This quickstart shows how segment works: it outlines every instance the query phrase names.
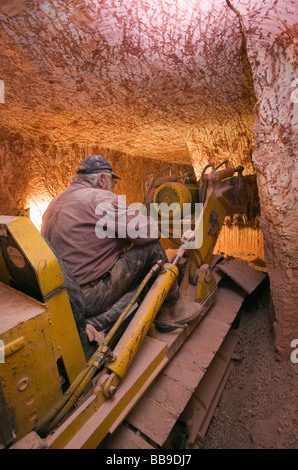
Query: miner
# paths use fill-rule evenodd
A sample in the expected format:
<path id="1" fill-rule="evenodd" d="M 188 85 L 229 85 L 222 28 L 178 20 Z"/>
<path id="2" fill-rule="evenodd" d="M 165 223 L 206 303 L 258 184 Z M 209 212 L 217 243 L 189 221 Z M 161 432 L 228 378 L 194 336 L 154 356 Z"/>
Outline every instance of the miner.
<path id="1" fill-rule="evenodd" d="M 122 298 L 136 287 L 158 260 L 169 262 L 159 239 L 160 235 L 156 222 L 151 218 L 136 211 L 131 211 L 122 198 L 112 192 L 112 189 L 120 177 L 115 174 L 109 161 L 101 155 L 92 155 L 83 159 L 77 168 L 77 172 L 68 187 L 60 194 L 53 199 L 44 215 L 41 230 L 41 234 L 52 246 L 80 286 L 86 303 L 85 315 L 89 339 L 101 342 L 104 338 L 103 330 L 115 322 L 121 312 L 112 308 Z M 179 297 L 179 288 L 176 280 L 163 305 L 169 308 L 175 304 Z M 169 313 L 164 307 L 162 315 L 167 317 Z"/>

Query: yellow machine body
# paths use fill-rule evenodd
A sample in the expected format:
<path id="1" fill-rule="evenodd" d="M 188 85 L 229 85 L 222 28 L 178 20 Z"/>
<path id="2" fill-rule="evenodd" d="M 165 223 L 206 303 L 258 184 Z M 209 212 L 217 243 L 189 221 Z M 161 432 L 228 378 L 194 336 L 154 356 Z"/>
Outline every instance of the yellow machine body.
<path id="1" fill-rule="evenodd" d="M 0 299 L 2 307 L 0 315 L 0 338 L 4 347 L 4 362 L 0 363 L 0 398 L 1 412 L 0 431 L 1 445 L 5 447 L 20 440 L 34 430 L 52 408 L 63 399 L 64 392 L 61 380 L 67 376 L 69 387 L 86 366 L 86 361 L 58 262 L 54 255 L 29 219 L 25 217 L 13 218 L 0 216 L 1 242 L 2 254 L 6 255 L 6 263 L 2 260 L 3 267 L 7 266 L 8 257 L 11 269 L 3 269 L 1 280 L 8 279 L 8 270 L 11 277 L 21 278 L 20 271 L 25 270 L 30 281 L 22 287 L 42 297 L 42 302 L 0 281 Z M 115 351 L 116 361 L 107 364 L 98 380 L 102 382 L 108 374 L 109 380 L 109 387 L 116 386 L 125 375 L 163 302 L 178 274 L 178 268 L 170 264 L 165 264 L 141 306 L 116 347 Z M 47 443 L 48 448 L 67 448 L 69 442 L 78 439 L 82 428 L 96 414 L 98 409 L 109 397 L 103 392 L 104 383 L 99 382 L 91 396 L 80 409 L 79 413 L 72 415 L 64 428 L 59 428 L 51 437 Z M 153 360 L 134 384 L 128 394 L 105 420 L 98 418 L 92 435 L 82 447 L 96 446 L 106 434 L 115 420 L 129 405 L 132 397 L 137 394 L 144 385 L 158 374 L 160 367 L 165 365 L 166 347 Z M 61 367 L 65 373 L 62 377 Z"/>
<path id="2" fill-rule="evenodd" d="M 54 433 L 47 441 L 49 448 L 94 448 L 99 444 L 120 417 L 124 417 L 132 407 L 136 399 L 166 364 L 169 359 L 167 355 L 167 347 L 163 346 L 157 355 L 148 361 L 148 365 L 138 373 L 136 379 L 128 381 L 128 385 L 124 385 L 125 392 L 122 398 L 120 388 L 120 399 L 112 408 L 109 401 L 115 392 L 120 382 L 126 375 L 128 370 L 147 334 L 165 298 L 178 274 L 178 270 L 176 266 L 166 263 L 163 270 L 154 283 L 114 350 L 115 360 L 108 363 L 100 374 L 90 397 L 66 422 L 63 426 Z M 109 393 L 112 388 L 114 393 Z"/>
<path id="3" fill-rule="evenodd" d="M 193 205 L 197 202 L 199 202 L 199 195 L 198 188 L 194 185 L 186 185 L 182 183 L 176 182 L 169 182 L 161 185 L 154 193 L 153 202 L 155 206 L 157 212 L 162 213 L 163 208 L 167 209 L 167 205 L 171 209 L 169 213 L 170 217 L 176 218 L 175 216 L 183 215 L 183 208 L 184 204 L 188 204 Z"/>
<path id="4" fill-rule="evenodd" d="M 157 282 L 153 286 L 149 293 L 145 298 L 138 311 L 138 314 L 131 321 L 116 347 L 114 351 L 116 358 L 116 360 L 107 367 L 118 376 L 124 378 L 125 374 L 139 347 L 144 338 L 147 334 L 172 285 L 177 277 L 179 272 L 177 266 L 169 264 L 165 264 L 163 270 L 160 275 Z"/>
<path id="5" fill-rule="evenodd" d="M 11 271 L 26 284 L 26 279 L 32 281 L 30 287 L 40 300 L 35 299 L 9 286 L 5 282 L 0 282 L 0 338 L 4 348 L 4 362 L 0 362 L 0 384 L 2 399 L 1 408 L 7 408 L 5 430 L 1 429 L 3 444 L 7 445 L 9 440 L 19 439 L 32 430 L 43 415 L 62 395 L 61 375 L 64 371 L 64 379 L 71 383 L 84 365 L 86 361 L 59 265 L 54 255 L 35 227 L 28 218 L 0 217 L 0 231 L 2 255 L 11 266 Z M 4 281 L 8 279 L 8 271 L 3 268 L 1 278 Z M 2 267 L 4 262 L 2 257 Z"/>
<path id="6" fill-rule="evenodd" d="M 27 217 L 11 217 L 1 216 L 0 221 L 0 305 L 0 347 L 4 352 L 4 359 L 0 364 L 0 447 L 31 447 L 33 442 L 25 440 L 33 433 L 37 439 L 39 447 L 54 448 L 95 448 L 123 419 L 168 362 L 180 343 L 177 339 L 169 352 L 167 344 L 154 339 L 154 321 L 168 293 L 180 273 L 175 262 L 159 266 L 160 272 L 112 352 L 107 339 L 88 360 L 85 355 L 59 263 L 53 252 L 38 231 Z M 236 193 L 242 190 L 242 186 L 236 187 L 231 177 L 236 170 L 228 168 L 207 175 L 208 185 L 204 200 L 204 209 L 199 220 L 194 220 L 193 231 L 201 234 L 202 242 L 199 248 L 186 250 L 189 258 L 183 279 L 180 284 L 181 301 L 185 295 L 195 303 L 197 312 L 188 330 L 182 330 L 181 341 L 185 339 L 215 300 L 217 289 L 214 277 L 208 266 L 224 217 L 230 213 L 236 213 L 243 207 L 226 197 L 226 192 Z M 180 202 L 194 202 L 198 192 L 196 187 L 186 187 L 179 183 L 174 185 L 172 177 L 168 189 L 164 186 L 158 196 L 176 193 Z M 90 383 L 97 376 L 96 382 Z"/>

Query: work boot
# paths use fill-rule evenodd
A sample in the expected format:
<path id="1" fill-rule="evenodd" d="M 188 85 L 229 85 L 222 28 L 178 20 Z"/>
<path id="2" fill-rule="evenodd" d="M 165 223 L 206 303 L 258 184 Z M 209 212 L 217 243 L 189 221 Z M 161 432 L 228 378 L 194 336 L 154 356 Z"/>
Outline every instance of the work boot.
<path id="1" fill-rule="evenodd" d="M 200 304 L 194 301 L 190 301 L 185 299 L 180 299 L 175 305 L 168 307 L 162 305 L 160 312 L 158 313 L 154 322 L 159 330 L 165 332 L 172 331 L 177 328 L 186 328 L 188 323 L 194 320 L 201 313 L 202 307 Z"/>
<path id="2" fill-rule="evenodd" d="M 104 331 L 97 331 L 92 325 L 88 324 L 86 326 L 86 333 L 89 340 L 91 342 L 95 341 L 98 345 L 102 344 L 103 343 L 105 338 L 105 334 Z"/>
<path id="3" fill-rule="evenodd" d="M 169 312 L 169 308 L 165 306 L 162 306 L 156 317 L 154 321 L 154 323 L 159 331 L 163 332 L 167 332 L 175 330 L 178 327 L 173 318 Z"/>

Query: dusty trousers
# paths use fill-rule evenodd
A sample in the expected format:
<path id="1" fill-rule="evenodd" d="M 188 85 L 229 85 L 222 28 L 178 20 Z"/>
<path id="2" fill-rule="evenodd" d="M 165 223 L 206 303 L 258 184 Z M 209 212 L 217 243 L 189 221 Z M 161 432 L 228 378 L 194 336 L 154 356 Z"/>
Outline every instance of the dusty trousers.
<path id="1" fill-rule="evenodd" d="M 110 271 L 109 271 L 99 280 L 89 284 L 91 285 L 83 289 L 83 293 L 86 303 L 86 311 L 85 315 L 87 322 L 94 326 L 98 330 L 107 328 L 114 323 L 133 297 L 138 286 L 154 264 L 159 260 L 169 262 L 164 249 L 159 241 L 155 241 L 142 246 L 135 246 L 130 250 L 120 256 Z M 177 279 L 173 285 L 165 300 L 164 305 L 173 305 L 179 299 L 179 289 Z M 152 285 L 157 275 L 154 275 L 149 282 L 148 286 Z"/>

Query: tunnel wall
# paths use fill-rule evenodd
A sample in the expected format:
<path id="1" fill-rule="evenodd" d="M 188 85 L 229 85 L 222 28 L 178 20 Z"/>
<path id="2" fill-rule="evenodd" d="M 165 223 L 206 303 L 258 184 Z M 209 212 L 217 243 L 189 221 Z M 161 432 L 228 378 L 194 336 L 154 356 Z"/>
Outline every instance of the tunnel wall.
<path id="1" fill-rule="evenodd" d="M 39 223 L 42 215 L 51 199 L 65 189 L 69 183 L 79 161 L 86 156 L 95 153 L 99 153 L 106 156 L 112 163 L 114 171 L 123 178 L 112 191 L 120 195 L 125 195 L 128 204 L 143 201 L 142 186 L 143 175 L 147 172 L 157 173 L 170 165 L 173 173 L 180 174 L 193 171 L 193 167 L 187 164 L 183 165 L 175 163 L 172 164 L 151 159 L 131 157 L 123 153 L 88 145 L 84 146 L 75 144 L 65 145 L 52 144 L 44 139 L 35 140 L 14 134 L 8 138 L 4 135 L 0 139 L 0 158 L 2 164 L 0 194 L 0 213 L 7 215 L 18 215 L 22 209 L 22 201 L 24 209 L 30 207 L 31 216 L 33 221 Z M 259 225 L 259 199 L 257 193 L 256 179 L 253 175 L 245 176 L 246 188 L 249 203 L 247 215 L 240 222 L 236 219 L 227 218 L 221 232 L 214 252 L 229 256 L 233 256 L 246 262 L 251 263 L 256 267 L 264 268 L 263 238 Z"/>
<path id="2" fill-rule="evenodd" d="M 122 177 L 113 191 L 118 194 L 125 195 L 128 204 L 135 202 L 143 202 L 142 189 L 142 183 L 143 175 L 147 172 L 157 173 L 170 165 L 173 173 L 182 174 L 193 171 L 191 164 L 171 164 L 164 161 L 160 162 L 156 160 L 139 157 L 131 157 L 123 153 L 97 147 L 99 146 L 71 144 L 53 144 L 43 139 L 35 140 L 14 134 L 9 136 L 0 135 L 0 162 L 1 166 L 0 181 L 0 213 L 7 215 L 17 215 L 21 209 L 21 200 L 25 207 L 37 205 L 45 208 L 50 200 L 65 189 L 76 171 L 76 166 L 85 156 L 97 153 L 105 156 L 111 162 L 114 172 Z"/>
<path id="3" fill-rule="evenodd" d="M 251 66 L 256 97 L 254 133 L 255 145 L 252 160 L 256 171 L 261 208 L 261 218 L 260 223 L 264 236 L 265 261 L 269 274 L 274 311 L 273 320 L 276 347 L 280 354 L 286 358 L 290 357 L 292 340 L 298 338 L 298 317 L 297 313 L 298 293 L 298 261 L 297 238 L 298 227 L 297 194 L 298 173 L 297 164 L 298 101 L 295 94 L 297 86 L 298 54 L 297 2 L 283 0 L 248 4 L 243 1 L 232 2 L 239 19 L 246 42 L 247 55 Z"/>

